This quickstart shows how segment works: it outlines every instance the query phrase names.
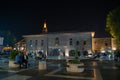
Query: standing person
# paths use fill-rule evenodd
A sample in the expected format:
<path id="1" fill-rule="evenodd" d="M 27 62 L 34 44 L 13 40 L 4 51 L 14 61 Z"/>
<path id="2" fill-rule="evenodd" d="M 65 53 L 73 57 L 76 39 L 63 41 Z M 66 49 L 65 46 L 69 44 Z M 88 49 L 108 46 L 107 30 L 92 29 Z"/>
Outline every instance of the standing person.
<path id="1" fill-rule="evenodd" d="M 25 62 L 25 68 L 29 67 L 28 66 L 28 54 L 27 56 L 26 52 L 24 52 L 23 61 L 24 64 Z"/>
<path id="2" fill-rule="evenodd" d="M 15 64 L 19 64 L 20 69 L 21 69 L 22 61 L 22 57 L 21 53 L 20 53 L 16 55 L 15 60 Z"/>

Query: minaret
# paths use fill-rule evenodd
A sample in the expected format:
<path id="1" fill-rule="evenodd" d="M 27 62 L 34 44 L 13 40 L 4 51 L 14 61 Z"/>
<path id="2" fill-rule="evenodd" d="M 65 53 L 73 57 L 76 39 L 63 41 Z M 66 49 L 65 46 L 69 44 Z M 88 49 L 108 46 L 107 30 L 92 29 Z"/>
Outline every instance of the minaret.
<path id="1" fill-rule="evenodd" d="M 45 20 L 43 28 L 42 33 L 47 33 L 48 31 L 46 22 Z"/>

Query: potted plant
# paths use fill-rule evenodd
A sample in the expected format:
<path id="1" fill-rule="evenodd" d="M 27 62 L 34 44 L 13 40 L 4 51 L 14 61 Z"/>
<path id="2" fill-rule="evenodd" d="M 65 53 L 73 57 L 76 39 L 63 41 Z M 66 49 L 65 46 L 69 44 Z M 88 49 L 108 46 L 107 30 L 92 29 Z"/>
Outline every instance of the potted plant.
<path id="1" fill-rule="evenodd" d="M 38 69 L 41 70 L 45 70 L 47 66 L 46 65 L 45 54 L 41 52 L 38 52 L 38 55 L 36 57 L 37 60 L 39 60 Z"/>
<path id="2" fill-rule="evenodd" d="M 78 50 L 76 48 L 75 53 L 75 58 L 73 60 L 69 60 L 67 63 L 67 65 L 68 65 L 66 69 L 67 69 L 67 72 L 83 72 L 84 70 L 83 66 L 82 68 L 81 66 L 85 65 L 81 62 L 80 62 L 78 54 Z"/>
<path id="3" fill-rule="evenodd" d="M 11 51 L 9 55 L 10 59 L 11 60 L 15 61 L 15 59 L 16 55 L 20 52 L 16 50 L 12 50 L 14 51 Z"/>
<path id="4" fill-rule="evenodd" d="M 9 67 L 18 67 L 20 65 L 16 64 L 15 63 L 15 59 L 16 55 L 20 52 L 16 50 L 14 50 L 10 52 L 9 57 Z"/>

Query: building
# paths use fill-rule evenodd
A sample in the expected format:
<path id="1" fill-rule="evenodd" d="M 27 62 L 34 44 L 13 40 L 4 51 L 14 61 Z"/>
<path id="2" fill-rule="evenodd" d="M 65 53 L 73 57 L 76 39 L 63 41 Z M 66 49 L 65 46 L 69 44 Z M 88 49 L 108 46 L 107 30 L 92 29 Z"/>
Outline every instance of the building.
<path id="1" fill-rule="evenodd" d="M 4 38 L 2 37 L 0 37 L 0 51 L 2 51 Z"/>
<path id="2" fill-rule="evenodd" d="M 15 48 L 13 48 L 21 51 L 25 49 L 26 45 L 25 41 L 26 43 L 25 39 L 22 39 L 22 40 L 18 42 L 15 44 Z"/>
<path id="3" fill-rule="evenodd" d="M 44 53 L 49 56 L 57 56 L 61 55 L 68 56 L 72 55 L 72 52 L 70 52 L 77 49 L 79 53 L 79 55 L 83 55 L 84 52 L 89 52 L 87 51 L 91 52 L 93 50 L 92 41 L 94 36 L 94 32 L 70 32 L 68 33 L 51 33 L 47 34 L 31 35 L 25 35 L 23 36 L 26 41 L 26 49 L 29 53 L 30 52 L 36 53 L 40 51 Z"/>
<path id="4" fill-rule="evenodd" d="M 94 52 L 103 52 L 103 53 L 107 51 L 112 51 L 118 49 L 119 49 L 119 48 L 118 44 L 114 38 L 110 37 L 106 37 L 104 38 L 94 38 L 93 41 L 93 45 L 94 47 L 93 48 Z"/>
<path id="5" fill-rule="evenodd" d="M 41 52 L 47 55 L 48 56 L 74 56 L 75 54 L 75 50 L 77 50 L 79 54 L 79 56 L 90 54 L 92 54 L 96 52 L 103 52 L 103 53 L 107 51 L 111 51 L 110 52 L 117 49 L 118 47 L 118 46 L 115 39 L 111 37 L 100 38 L 96 38 L 94 37 L 95 33 L 96 32 L 60 32 L 60 33 L 58 32 L 48 33 L 47 26 L 46 27 L 46 23 L 45 21 L 43 29 L 41 34 L 33 35 L 23 35 L 24 40 L 20 42 L 19 42 L 18 46 L 20 50 L 20 47 L 22 47 L 21 50 L 23 50 L 23 49 L 30 53 L 36 53 Z M 20 46 L 23 45 L 25 46 Z"/>

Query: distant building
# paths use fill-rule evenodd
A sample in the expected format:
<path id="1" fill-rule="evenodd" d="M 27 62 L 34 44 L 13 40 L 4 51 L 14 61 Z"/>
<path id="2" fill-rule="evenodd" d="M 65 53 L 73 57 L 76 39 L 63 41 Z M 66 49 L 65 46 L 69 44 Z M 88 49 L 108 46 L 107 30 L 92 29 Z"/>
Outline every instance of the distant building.
<path id="1" fill-rule="evenodd" d="M 23 39 L 15 44 L 15 48 L 13 48 L 21 51 L 26 49 L 26 45 L 25 41 L 26 43 L 25 39 Z"/>
<path id="2" fill-rule="evenodd" d="M 117 44 L 115 39 L 110 37 L 100 38 L 96 38 L 94 37 L 95 33 L 96 32 L 64 32 L 48 33 L 47 26 L 46 27 L 46 23 L 45 21 L 43 29 L 41 34 L 33 35 L 23 35 L 24 40 L 17 43 L 19 44 L 17 45 L 20 50 L 24 50 L 23 49 L 30 53 L 38 53 L 40 51 L 47 55 L 48 56 L 61 56 L 59 55 L 66 56 L 74 56 L 75 49 L 76 50 L 77 50 L 79 54 L 79 56 L 85 55 L 88 54 L 93 54 L 95 52 L 102 52 L 104 53 L 106 51 L 112 51 L 117 49 L 118 48 L 118 44 Z"/>
<path id="3" fill-rule="evenodd" d="M 115 50 L 119 48 L 119 47 L 115 39 L 111 37 L 106 37 L 104 38 L 94 38 L 93 43 L 93 48 L 94 52 L 103 52 Z"/>
<path id="4" fill-rule="evenodd" d="M 2 51 L 4 38 L 2 37 L 0 37 L 0 51 Z"/>
<path id="5" fill-rule="evenodd" d="M 4 38 L 2 37 L 0 37 L 0 46 L 4 45 L 3 44 Z"/>
<path id="6" fill-rule="evenodd" d="M 51 55 L 57 56 L 61 54 L 62 55 L 66 56 L 73 55 L 68 53 L 70 53 L 70 51 L 75 50 L 77 49 L 80 55 L 83 55 L 84 52 L 91 51 L 89 52 L 93 51 L 92 40 L 93 42 L 94 32 L 74 32 L 72 33 L 51 33 L 47 34 L 33 35 L 23 35 L 24 38 L 26 42 L 26 49 L 28 52 L 32 52 L 36 53 L 40 51 L 44 53 L 49 56 L 53 56 Z"/>

